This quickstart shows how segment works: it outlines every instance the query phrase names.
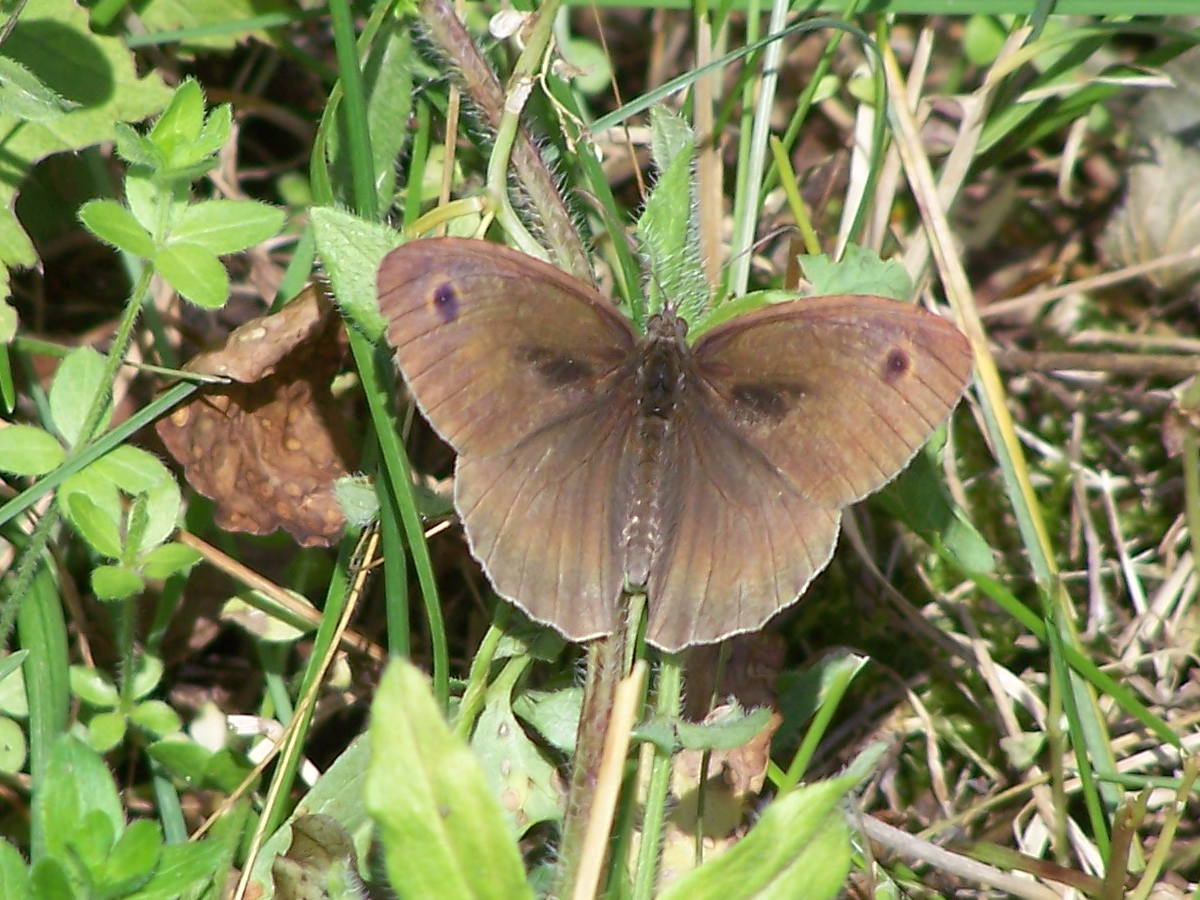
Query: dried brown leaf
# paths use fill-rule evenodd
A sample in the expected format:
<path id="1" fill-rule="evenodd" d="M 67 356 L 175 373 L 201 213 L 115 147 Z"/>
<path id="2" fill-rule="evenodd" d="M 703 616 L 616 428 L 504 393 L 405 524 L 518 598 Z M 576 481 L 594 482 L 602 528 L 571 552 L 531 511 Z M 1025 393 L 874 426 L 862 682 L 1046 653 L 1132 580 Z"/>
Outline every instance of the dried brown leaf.
<path id="1" fill-rule="evenodd" d="M 345 350 L 338 317 L 330 300 L 312 284 L 278 313 L 249 321 L 231 333 L 224 347 L 197 355 L 184 367 L 189 371 L 228 378 L 232 382 L 202 387 L 188 403 L 157 423 L 157 431 L 167 449 L 184 468 L 186 478 L 196 490 L 216 503 L 216 524 L 228 530 L 264 535 L 283 527 L 303 546 L 326 546 L 338 539 L 346 523 L 332 491 L 336 480 L 347 473 L 354 460 L 348 433 L 329 387 Z"/>

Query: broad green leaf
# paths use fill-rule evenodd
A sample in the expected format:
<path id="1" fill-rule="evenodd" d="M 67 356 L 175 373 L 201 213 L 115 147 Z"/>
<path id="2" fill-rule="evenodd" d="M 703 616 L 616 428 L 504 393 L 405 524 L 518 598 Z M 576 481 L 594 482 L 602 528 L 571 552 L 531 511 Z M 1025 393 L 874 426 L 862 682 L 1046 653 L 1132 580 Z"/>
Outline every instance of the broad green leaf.
<path id="1" fill-rule="evenodd" d="M 76 893 L 65 869 L 57 858 L 45 857 L 35 862 L 31 872 L 31 894 L 38 900 L 84 900 L 83 896 Z"/>
<path id="2" fill-rule="evenodd" d="M 390 886 L 398 895 L 415 900 L 423 898 L 466 897 L 506 900 L 533 896 L 526 883 L 521 857 L 485 776 L 469 748 L 450 731 L 433 696 L 427 678 L 410 663 L 398 659 L 385 673 L 373 704 L 370 728 L 371 761 L 366 786 L 367 807 L 378 824 Z"/>
<path id="3" fill-rule="evenodd" d="M 115 148 L 119 156 L 131 165 L 155 170 L 165 164 L 165 160 L 156 145 L 126 122 L 115 122 Z M 138 219 L 150 229 L 151 225 L 147 221 Z"/>
<path id="4" fill-rule="evenodd" d="M 125 198 L 131 212 L 142 226 L 152 235 L 164 235 L 169 224 L 177 220 L 191 200 L 187 186 L 170 186 L 161 184 L 143 170 L 133 170 L 127 174 L 125 181 Z"/>
<path id="5" fill-rule="evenodd" d="M 22 726 L 16 721 L 5 716 L 0 716 L 0 773 L 10 776 L 16 775 L 25 764 L 27 752 L 27 744 Z M 8 896 L 1 891 L 0 896 Z"/>
<path id="6" fill-rule="evenodd" d="M 70 498 L 75 495 L 85 496 L 90 502 L 101 509 L 116 526 L 122 521 L 124 514 L 124 507 L 119 490 L 108 477 L 95 471 L 94 464 L 66 478 L 58 491 L 59 502 L 70 519 Z"/>
<path id="7" fill-rule="evenodd" d="M 163 849 L 163 841 L 159 824 L 148 819 L 141 819 L 131 823 L 117 840 L 110 853 L 93 874 L 96 891 L 103 896 L 121 897 L 132 892 L 148 882 L 156 867 Z"/>
<path id="8" fill-rule="evenodd" d="M 102 383 L 106 362 L 104 357 L 89 347 L 78 347 L 70 352 L 61 362 L 55 374 L 49 394 L 50 412 L 55 426 L 69 446 L 74 446 L 80 439 L 86 416 L 99 392 L 109 392 L 110 386 Z M 111 398 L 105 402 L 105 410 L 97 425 L 97 431 L 106 429 L 111 413 Z"/>
<path id="9" fill-rule="evenodd" d="M 156 870 L 149 882 L 143 885 L 134 896 L 134 900 L 173 900 L 185 896 L 209 883 L 227 867 L 231 846 L 227 843 L 210 837 L 200 841 L 167 845 L 163 847 Z"/>
<path id="10" fill-rule="evenodd" d="M 122 565 L 101 565 L 92 570 L 91 585 L 97 598 L 104 601 L 124 600 L 140 593 L 145 589 L 145 583 L 135 570 Z"/>
<path id="11" fill-rule="evenodd" d="M 72 665 L 69 669 L 69 681 L 71 692 L 85 703 L 98 708 L 116 708 L 120 701 L 119 691 L 108 676 L 94 668 L 80 665 Z"/>
<path id="12" fill-rule="evenodd" d="M 146 451 L 130 445 L 121 445 L 89 467 L 99 475 L 110 479 L 115 485 L 128 494 L 145 496 L 145 526 L 137 546 L 129 545 L 130 552 L 139 553 L 164 541 L 176 530 L 182 506 L 182 498 L 178 484 L 168 469 L 158 458 Z"/>
<path id="13" fill-rule="evenodd" d="M 40 428 L 28 425 L 11 425 L 0 430 L 0 470 L 18 475 L 37 476 L 52 471 L 65 459 L 65 452 L 56 438 Z"/>
<path id="14" fill-rule="evenodd" d="M 283 210 L 254 201 L 210 200 L 193 204 L 185 208 L 171 229 L 171 241 L 194 244 L 216 255 L 238 252 L 275 236 L 283 226 L 285 216 Z"/>
<path id="15" fill-rule="evenodd" d="M 748 834 L 726 853 L 708 861 L 670 886 L 660 896 L 660 900 L 793 900 L 798 897 L 814 900 L 837 897 L 850 868 L 849 830 L 843 813 L 837 807 L 843 796 L 853 787 L 854 779 L 842 777 L 800 788 L 774 800 Z"/>
<path id="16" fill-rule="evenodd" d="M 158 580 L 168 578 L 175 574 L 185 572 L 201 560 L 201 554 L 193 548 L 177 543 L 168 543 L 155 548 L 140 558 L 139 563 L 143 577 Z"/>
<path id="17" fill-rule="evenodd" d="M 395 163 L 413 133 L 408 124 L 413 95 L 411 70 L 414 57 L 411 45 L 411 30 L 404 18 L 393 16 L 388 19 L 385 33 L 377 34 L 371 45 L 371 55 L 363 67 L 368 102 L 367 113 L 373 164 L 381 210 L 392 205 L 397 169 Z"/>
<path id="18" fill-rule="evenodd" d="M 68 519 L 81 535 L 98 553 L 111 558 L 120 558 L 123 550 L 119 525 L 110 514 L 95 503 L 87 495 L 80 493 L 73 493 L 66 497 L 65 510 Z"/>
<path id="19" fill-rule="evenodd" d="M 232 131 L 232 108 L 230 103 L 223 103 L 211 109 L 207 116 L 195 143 L 195 151 L 198 156 L 209 156 L 214 155 L 229 141 Z"/>
<path id="20" fill-rule="evenodd" d="M 159 737 L 179 731 L 183 725 L 178 714 L 166 702 L 155 700 L 148 700 L 135 706 L 130 715 L 131 722 L 153 735 Z"/>
<path id="21" fill-rule="evenodd" d="M 872 294 L 905 301 L 912 299 L 914 291 L 911 279 L 901 263 L 896 260 L 882 260 L 873 251 L 854 244 L 848 244 L 841 261 L 833 261 L 826 254 L 802 255 L 798 257 L 803 272 L 811 284 L 813 295 L 846 294 Z"/>
<path id="22" fill-rule="evenodd" d="M 513 703 L 514 712 L 552 746 L 568 755 L 573 754 L 582 701 L 582 688 L 573 686 L 549 692 L 526 690 L 517 695 Z"/>
<path id="23" fill-rule="evenodd" d="M 153 238 L 126 207 L 114 200 L 108 199 L 90 200 L 80 208 L 79 217 L 83 224 L 103 241 L 129 254 L 142 258 L 151 258 L 155 248 Z"/>
<path id="24" fill-rule="evenodd" d="M 4 840 L 0 840 L 0 896 L 14 900 L 33 900 L 30 890 L 30 877 L 25 861 L 20 852 L 11 844 Z"/>
<path id="25" fill-rule="evenodd" d="M 315 207 L 309 213 L 316 240 L 317 250 L 329 277 L 335 297 L 344 314 L 373 342 L 381 336 L 387 325 L 379 312 L 376 296 L 376 272 L 384 255 L 396 246 L 399 235 L 384 226 L 367 222 L 343 211 L 329 207 Z"/>
<path id="26" fill-rule="evenodd" d="M 201 787 L 211 758 L 212 752 L 199 744 L 180 735 L 168 735 L 150 745 L 146 752 L 172 775 L 195 787 Z"/>
<path id="27" fill-rule="evenodd" d="M 43 82 L 27 68 L 10 58 L 0 56 L 0 116 L 10 116 L 29 122 L 50 122 L 79 107 L 79 103 L 65 99 Z"/>
<path id="28" fill-rule="evenodd" d="M 88 745 L 98 753 L 106 753 L 122 743 L 127 731 L 127 721 L 124 715 L 118 712 L 103 712 L 94 716 L 88 721 L 87 730 Z"/>
<path id="29" fill-rule="evenodd" d="M 123 811 L 111 774 L 98 754 L 77 738 L 64 734 L 53 745 L 40 789 L 33 793 L 32 814 L 39 819 L 48 855 L 63 858 L 67 857 L 67 845 L 74 842 L 79 831 L 85 828 L 85 814 L 97 814 L 106 822 L 105 831 L 114 835 L 124 827 Z"/>
<path id="30" fill-rule="evenodd" d="M 507 690 L 490 689 L 486 706 L 480 715 L 471 738 L 471 747 L 482 764 L 496 795 L 505 797 L 504 810 L 514 824 L 514 833 L 519 839 L 532 825 L 561 818 L 564 798 L 556 784 L 556 770 L 526 734 L 513 714 Z"/>
<path id="31" fill-rule="evenodd" d="M 29 0 L 3 46 L 3 56 L 24 66 L 42 83 L 53 86 L 79 107 L 50 121 L 36 122 L 9 111 L 0 112 L 0 133 L 5 134 L 5 164 L 11 173 L 31 172 L 35 162 L 56 153 L 74 152 L 115 138 L 117 122 L 139 121 L 161 109 L 170 93 L 155 70 L 140 78 L 136 72 L 134 55 L 121 36 L 102 36 L 91 29 L 88 9 L 72 0 Z M 34 266 L 37 260 L 34 248 L 14 212 L 16 195 L 29 186 L 29 179 L 8 178 L 0 186 L 0 274 L 7 268 Z"/>
<path id="32" fill-rule="evenodd" d="M 229 291 L 228 274 L 216 255 L 198 245 L 183 243 L 173 243 L 160 250 L 154 260 L 155 267 L 165 280 L 188 301 L 209 309 L 219 308 L 226 302 Z"/>
<path id="33" fill-rule="evenodd" d="M 153 691 L 157 689 L 162 679 L 164 668 L 161 658 L 153 654 L 146 653 L 139 656 L 137 668 L 133 678 L 131 689 L 133 696 L 138 699 L 144 698 Z"/>

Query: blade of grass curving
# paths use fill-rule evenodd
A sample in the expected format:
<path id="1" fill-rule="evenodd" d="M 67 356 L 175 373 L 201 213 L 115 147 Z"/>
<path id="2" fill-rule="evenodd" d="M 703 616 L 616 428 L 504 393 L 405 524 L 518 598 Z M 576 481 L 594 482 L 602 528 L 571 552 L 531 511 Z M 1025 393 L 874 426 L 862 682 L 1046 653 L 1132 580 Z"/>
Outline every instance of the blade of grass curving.
<path id="1" fill-rule="evenodd" d="M 18 616 L 18 634 L 20 647 L 29 653 L 22 664 L 29 719 L 30 788 L 33 793 L 45 788 L 46 764 L 55 740 L 66 731 L 69 724 L 71 701 L 67 675 L 69 670 L 68 639 L 61 601 L 51 567 L 44 565 L 37 568 Z M 45 848 L 45 836 L 40 831 L 42 816 L 33 816 L 31 820 L 30 850 L 32 863 L 42 858 Z M 16 547 L 26 542 L 23 536 L 14 535 L 15 528 L 8 528 L 5 535 Z"/>

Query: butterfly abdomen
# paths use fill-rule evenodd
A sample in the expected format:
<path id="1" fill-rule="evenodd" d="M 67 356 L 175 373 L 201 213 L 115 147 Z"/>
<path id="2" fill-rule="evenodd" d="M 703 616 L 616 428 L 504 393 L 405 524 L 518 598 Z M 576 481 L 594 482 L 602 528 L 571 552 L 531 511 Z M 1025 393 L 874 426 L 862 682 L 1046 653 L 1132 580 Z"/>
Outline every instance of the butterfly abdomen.
<path id="1" fill-rule="evenodd" d="M 628 451 L 632 458 L 626 461 L 625 508 L 627 513 L 622 530 L 626 587 L 632 590 L 644 590 L 656 557 L 665 545 L 664 518 L 673 507 L 677 474 L 668 469 L 675 456 L 669 449 L 676 439 L 678 410 L 688 381 L 689 353 L 685 340 L 686 326 L 680 318 L 664 315 L 652 318 L 648 335 L 642 341 L 635 375 L 636 419 L 634 425 L 634 438 Z"/>

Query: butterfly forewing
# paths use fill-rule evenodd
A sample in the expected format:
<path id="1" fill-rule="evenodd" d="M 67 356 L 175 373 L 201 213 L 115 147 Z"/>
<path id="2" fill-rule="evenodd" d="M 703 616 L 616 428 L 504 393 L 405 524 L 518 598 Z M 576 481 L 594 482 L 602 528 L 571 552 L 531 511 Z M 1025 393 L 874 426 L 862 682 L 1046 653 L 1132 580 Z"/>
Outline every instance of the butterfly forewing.
<path id="1" fill-rule="evenodd" d="M 388 254 L 378 272 L 379 300 L 398 365 L 428 421 L 461 454 L 501 452 L 544 426 L 579 410 L 580 405 L 608 388 L 636 342 L 632 330 L 607 298 L 557 269 L 502 246 L 476 240 L 443 238 L 409 242 Z"/>
<path id="2" fill-rule="evenodd" d="M 694 349 L 701 390 L 721 419 L 786 474 L 801 493 L 815 503 L 839 508 L 862 498 L 892 479 L 957 404 L 970 374 L 971 356 L 966 340 L 951 323 L 916 307 L 871 296 L 832 296 L 793 301 L 764 308 L 726 323 L 700 338 Z"/>

